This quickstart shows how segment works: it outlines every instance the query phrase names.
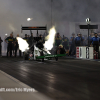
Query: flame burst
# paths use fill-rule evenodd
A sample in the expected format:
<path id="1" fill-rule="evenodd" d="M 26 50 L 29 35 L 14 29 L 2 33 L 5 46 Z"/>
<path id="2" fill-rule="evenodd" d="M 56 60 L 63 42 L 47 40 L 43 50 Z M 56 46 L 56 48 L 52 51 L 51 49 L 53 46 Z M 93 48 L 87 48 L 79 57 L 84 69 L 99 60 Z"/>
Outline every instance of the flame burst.
<path id="1" fill-rule="evenodd" d="M 19 37 L 17 37 L 17 40 L 19 45 L 19 49 L 23 52 L 24 52 L 29 49 L 29 44 L 26 42 L 27 41 Z"/>
<path id="2" fill-rule="evenodd" d="M 55 43 L 55 38 L 56 32 L 55 27 L 52 27 L 49 32 L 49 34 L 46 38 L 47 41 L 44 43 L 44 47 L 48 50 L 51 50 L 53 47 L 54 41 Z"/>
<path id="3" fill-rule="evenodd" d="M 55 43 L 55 38 L 56 32 L 55 27 L 52 27 L 49 32 L 49 34 L 46 38 L 47 41 L 44 43 L 44 50 L 48 52 L 48 54 L 52 54 L 47 50 L 51 50 L 53 47 L 54 41 Z M 18 43 L 19 45 L 19 49 L 23 52 L 24 52 L 29 49 L 29 44 L 26 42 L 27 41 L 19 37 L 17 37 Z"/>

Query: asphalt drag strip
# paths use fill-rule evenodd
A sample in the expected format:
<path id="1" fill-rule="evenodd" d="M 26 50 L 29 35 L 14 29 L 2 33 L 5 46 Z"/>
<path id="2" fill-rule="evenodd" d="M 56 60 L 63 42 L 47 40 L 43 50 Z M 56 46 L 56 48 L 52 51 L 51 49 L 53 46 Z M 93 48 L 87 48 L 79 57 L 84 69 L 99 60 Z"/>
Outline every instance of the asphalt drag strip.
<path id="1" fill-rule="evenodd" d="M 100 100 L 100 91 L 99 93 L 100 87 L 100 63 L 98 62 L 91 61 L 85 60 L 72 59 L 68 59 L 62 58 L 57 61 L 53 60 L 47 61 L 49 60 L 43 61 L 45 62 L 37 61 L 26 61 L 22 58 L 16 57 L 18 58 L 10 58 L 2 57 L 4 58 L 0 58 L 0 70 L 1 70 L 8 74 L 24 83 L 42 93 L 46 95 L 55 100 Z"/>

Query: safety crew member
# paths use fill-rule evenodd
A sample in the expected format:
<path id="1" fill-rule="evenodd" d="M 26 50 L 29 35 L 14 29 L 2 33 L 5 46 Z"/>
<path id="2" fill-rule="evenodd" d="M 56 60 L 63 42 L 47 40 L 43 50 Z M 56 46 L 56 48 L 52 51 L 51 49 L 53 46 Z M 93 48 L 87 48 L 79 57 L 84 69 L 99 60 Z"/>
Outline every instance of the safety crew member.
<path id="1" fill-rule="evenodd" d="M 63 35 L 63 41 L 62 45 L 63 45 L 68 55 L 69 55 L 69 39 Z"/>
<path id="2" fill-rule="evenodd" d="M 75 45 L 77 46 L 81 46 L 81 34 L 79 33 L 77 37 L 75 39 Z"/>
<path id="3" fill-rule="evenodd" d="M 76 50 L 75 41 L 75 35 L 76 34 L 72 33 L 72 37 L 70 37 L 70 50 L 69 54 L 71 55 L 75 55 Z"/>
<path id="4" fill-rule="evenodd" d="M 57 47 L 62 43 L 62 39 L 59 33 L 57 33 L 55 40 L 56 45 Z"/>
<path id="5" fill-rule="evenodd" d="M 2 44 L 1 44 L 3 41 L 0 36 L 0 55 L 2 58 Z"/>
<path id="6" fill-rule="evenodd" d="M 92 37 L 91 42 L 92 40 L 92 44 L 93 46 L 95 51 L 98 52 L 99 50 L 99 45 L 100 39 L 97 35 L 97 33 L 94 33 L 94 37 Z"/>
<path id="7" fill-rule="evenodd" d="M 19 49 L 19 45 L 17 39 L 18 36 L 19 38 L 19 34 L 17 34 L 17 36 L 14 41 L 15 47 L 15 58 L 17 54 L 17 50 Z M 19 55 L 21 58 L 21 50 L 19 50 Z"/>
<path id="8" fill-rule="evenodd" d="M 9 51 L 10 53 L 10 58 L 12 56 L 12 52 L 14 40 L 12 33 L 11 32 L 10 36 L 5 39 L 5 42 L 8 44 L 7 49 L 7 58 L 8 56 Z"/>

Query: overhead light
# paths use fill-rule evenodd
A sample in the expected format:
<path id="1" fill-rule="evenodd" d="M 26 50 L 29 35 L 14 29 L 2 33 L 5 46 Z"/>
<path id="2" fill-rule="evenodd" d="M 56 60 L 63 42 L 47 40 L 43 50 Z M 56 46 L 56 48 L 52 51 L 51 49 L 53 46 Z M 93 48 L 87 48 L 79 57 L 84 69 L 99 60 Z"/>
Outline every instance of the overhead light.
<path id="1" fill-rule="evenodd" d="M 89 18 L 87 18 L 86 21 L 87 24 L 90 24 L 91 23 L 91 19 Z"/>
<path id="2" fill-rule="evenodd" d="M 32 18 L 27 18 L 27 22 L 28 21 L 32 20 Z"/>
<path id="3" fill-rule="evenodd" d="M 5 35 L 7 36 L 9 34 L 6 33 Z"/>

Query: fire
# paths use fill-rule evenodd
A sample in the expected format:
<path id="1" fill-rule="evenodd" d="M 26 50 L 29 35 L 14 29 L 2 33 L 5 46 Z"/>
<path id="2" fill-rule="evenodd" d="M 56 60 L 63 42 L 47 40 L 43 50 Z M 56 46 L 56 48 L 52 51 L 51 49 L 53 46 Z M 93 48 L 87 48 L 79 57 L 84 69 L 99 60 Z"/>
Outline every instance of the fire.
<path id="1" fill-rule="evenodd" d="M 17 37 L 18 42 L 19 46 L 19 49 L 23 52 L 24 52 L 29 49 L 29 44 L 26 42 L 27 41 L 19 37 Z"/>
<path id="2" fill-rule="evenodd" d="M 46 38 L 47 41 L 44 43 L 44 47 L 48 50 L 51 50 L 53 47 L 54 41 L 55 43 L 55 38 L 56 32 L 55 27 L 52 27 L 49 32 L 49 34 Z"/>

